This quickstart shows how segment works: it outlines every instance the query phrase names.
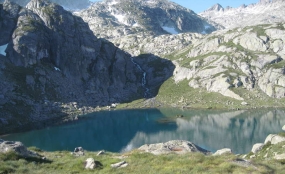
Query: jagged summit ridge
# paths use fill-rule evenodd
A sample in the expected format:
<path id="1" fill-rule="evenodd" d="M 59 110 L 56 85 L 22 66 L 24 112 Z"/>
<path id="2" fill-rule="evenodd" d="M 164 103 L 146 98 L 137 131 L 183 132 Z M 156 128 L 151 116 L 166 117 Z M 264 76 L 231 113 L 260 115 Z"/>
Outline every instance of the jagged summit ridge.
<path id="1" fill-rule="evenodd" d="M 244 4 L 237 8 L 228 7 L 222 10 L 217 10 L 218 6 L 213 6 L 213 7 L 199 14 L 199 15 L 224 27 L 225 28 L 232 28 L 249 26 L 263 24 L 269 24 L 281 22 L 285 21 L 285 0 L 261 0 L 257 3 L 245 6 Z"/>
<path id="2" fill-rule="evenodd" d="M 221 6 L 223 5 L 221 5 L 218 3 L 212 6 L 212 7 L 205 11 L 222 11 L 225 9 Z"/>

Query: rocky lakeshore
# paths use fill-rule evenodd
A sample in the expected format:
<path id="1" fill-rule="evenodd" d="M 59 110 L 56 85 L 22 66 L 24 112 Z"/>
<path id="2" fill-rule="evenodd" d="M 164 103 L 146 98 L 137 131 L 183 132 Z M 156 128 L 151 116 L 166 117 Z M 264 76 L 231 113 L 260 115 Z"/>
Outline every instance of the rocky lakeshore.
<path id="1" fill-rule="evenodd" d="M 189 141 L 175 140 L 163 143 L 153 144 L 146 144 L 137 149 L 124 153 L 112 153 L 103 151 L 97 152 L 89 152 L 80 147 L 75 148 L 74 152 L 63 151 L 53 152 L 46 152 L 34 147 L 27 148 L 20 142 L 16 142 L 0 140 L 0 159 L 3 161 L 0 165 L 0 173 L 21 173 L 24 171 L 30 173 L 121 173 L 136 173 L 140 172 L 155 173 L 166 173 L 170 172 L 189 173 L 195 172 L 204 173 L 253 173 L 281 173 L 285 168 L 284 164 L 285 156 L 284 152 L 285 144 L 285 139 L 283 131 L 282 133 L 268 136 L 263 143 L 253 145 L 251 152 L 247 154 L 233 154 L 232 150 L 227 148 L 212 152 L 206 150 Z"/>

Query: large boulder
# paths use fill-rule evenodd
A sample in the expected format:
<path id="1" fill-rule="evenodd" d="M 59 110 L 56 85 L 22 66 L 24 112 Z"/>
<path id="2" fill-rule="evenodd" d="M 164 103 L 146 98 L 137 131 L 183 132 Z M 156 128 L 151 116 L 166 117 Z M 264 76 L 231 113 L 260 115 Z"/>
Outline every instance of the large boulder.
<path id="1" fill-rule="evenodd" d="M 255 51 L 265 51 L 267 50 L 267 46 L 265 45 L 263 40 L 258 37 L 256 33 L 247 33 L 243 35 L 242 36 L 237 38 L 234 40 L 235 44 L 239 44 L 243 47 L 250 50 Z"/>
<path id="2" fill-rule="evenodd" d="M 85 154 L 84 153 L 84 149 L 81 147 L 76 147 L 74 150 L 74 152 L 72 154 L 76 156 L 84 156 Z"/>
<path id="3" fill-rule="evenodd" d="M 232 154 L 232 150 L 228 148 L 224 148 L 224 149 L 217 150 L 213 155 L 215 156 L 218 155 L 231 154 Z"/>
<path id="4" fill-rule="evenodd" d="M 5 141 L 1 139 L 0 140 L 0 153 L 14 152 L 15 152 L 19 155 L 25 157 L 35 157 L 39 156 L 35 153 L 31 151 L 27 150 L 27 149 L 21 142 L 9 141 Z"/>
<path id="5" fill-rule="evenodd" d="M 175 153 L 182 154 L 192 152 L 197 152 L 205 154 L 209 154 L 210 152 L 198 146 L 191 142 L 182 140 L 173 140 L 165 143 L 149 144 L 144 145 L 139 148 L 139 150 L 151 153 L 155 155 L 156 155 L 166 154 L 174 152 Z"/>
<path id="6" fill-rule="evenodd" d="M 262 143 L 258 143 L 254 145 L 253 146 L 251 152 L 255 154 L 261 150 L 264 146 L 264 144 Z"/>
<path id="7" fill-rule="evenodd" d="M 265 140 L 264 144 L 270 143 L 273 144 L 277 144 L 285 141 L 285 137 L 275 134 L 270 134 L 270 136 L 269 134 Z"/>
<path id="8" fill-rule="evenodd" d="M 85 162 L 85 169 L 89 169 L 93 170 L 96 166 L 95 161 L 93 158 L 88 158 Z"/>
<path id="9" fill-rule="evenodd" d="M 128 166 L 128 163 L 124 162 L 126 161 L 122 161 L 114 164 L 111 164 L 111 167 L 114 168 L 123 168 Z"/>

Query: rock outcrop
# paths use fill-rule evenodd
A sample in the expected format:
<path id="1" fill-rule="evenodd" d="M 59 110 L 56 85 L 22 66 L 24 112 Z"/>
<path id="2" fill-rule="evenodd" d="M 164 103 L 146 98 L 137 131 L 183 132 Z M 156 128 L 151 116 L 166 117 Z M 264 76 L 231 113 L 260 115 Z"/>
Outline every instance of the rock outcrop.
<path id="1" fill-rule="evenodd" d="M 172 153 L 177 153 L 182 154 L 192 152 L 197 152 L 205 154 L 209 154 L 210 152 L 192 143 L 192 142 L 180 140 L 173 140 L 165 143 L 151 144 L 147 144 L 140 147 L 139 150 L 151 153 L 155 155 L 165 154 Z"/>
<path id="2" fill-rule="evenodd" d="M 85 162 L 85 169 L 89 169 L 93 170 L 96 166 L 95 161 L 93 158 L 88 158 Z"/>
<path id="3" fill-rule="evenodd" d="M 267 136 L 265 140 L 264 144 L 270 143 L 273 144 L 277 144 L 283 142 L 285 142 L 285 137 L 279 135 L 273 134 L 271 134 Z"/>
<path id="4" fill-rule="evenodd" d="M 75 156 L 84 156 L 85 155 L 84 150 L 82 147 L 77 147 L 73 150 L 75 151 L 71 153 Z"/>
<path id="5" fill-rule="evenodd" d="M 251 152 L 255 154 L 261 150 L 264 146 L 264 144 L 262 143 L 258 143 L 254 145 L 253 146 Z"/>
<path id="6" fill-rule="evenodd" d="M 126 161 L 122 161 L 114 164 L 111 164 L 111 167 L 114 168 L 123 168 L 128 166 L 128 163 Z"/>
<path id="7" fill-rule="evenodd" d="M 237 93 L 235 89 L 241 88 L 244 90 L 251 92 L 256 89 L 260 89 L 270 97 L 277 98 L 284 98 L 285 94 L 284 73 L 284 39 L 283 37 L 284 27 L 282 23 L 278 24 L 274 24 L 266 27 L 260 26 L 250 27 L 232 30 L 222 30 L 209 35 L 199 41 L 192 43 L 192 47 L 183 49 L 183 50 L 175 54 L 172 58 L 176 67 L 173 80 L 174 79 L 177 84 L 183 80 L 187 80 L 191 88 L 203 88 L 211 92 L 217 92 L 223 95 L 239 100 L 245 100 L 248 96 L 241 96 L 241 93 Z M 280 42 L 276 45 L 277 37 Z"/>
<path id="8" fill-rule="evenodd" d="M 232 154 L 232 150 L 228 148 L 224 148 L 224 149 L 217 150 L 213 155 L 215 156 L 219 155 Z"/>
<path id="9" fill-rule="evenodd" d="M 14 152 L 21 156 L 26 157 L 37 157 L 39 156 L 35 153 L 31 151 L 27 150 L 27 148 L 20 142 L 9 141 L 5 141 L 1 139 L 0 140 L 0 153 Z"/>
<path id="10" fill-rule="evenodd" d="M 152 34 L 141 36 L 138 34 L 134 34 L 130 35 L 122 36 L 118 38 L 111 39 L 109 40 L 121 49 L 126 51 L 134 56 L 137 56 L 141 54 L 147 53 L 162 56 L 166 56 L 175 52 L 178 50 L 182 50 L 188 47 L 193 43 L 197 41 L 198 41 L 204 37 L 202 34 L 194 33 L 190 33 L 186 32 L 188 33 L 182 33 L 174 35 L 164 34 L 166 35 L 161 35 L 154 37 Z"/>
<path id="11" fill-rule="evenodd" d="M 284 160 L 285 158 L 284 150 L 285 146 L 285 137 L 281 135 L 273 134 L 269 134 L 266 138 L 263 145 L 263 143 L 260 143 L 253 145 L 251 152 L 246 156 L 242 157 L 245 158 L 245 157 L 249 158 L 255 158 L 264 160 L 268 160 L 272 159 L 277 160 Z M 250 154 L 253 153 L 254 155 Z"/>

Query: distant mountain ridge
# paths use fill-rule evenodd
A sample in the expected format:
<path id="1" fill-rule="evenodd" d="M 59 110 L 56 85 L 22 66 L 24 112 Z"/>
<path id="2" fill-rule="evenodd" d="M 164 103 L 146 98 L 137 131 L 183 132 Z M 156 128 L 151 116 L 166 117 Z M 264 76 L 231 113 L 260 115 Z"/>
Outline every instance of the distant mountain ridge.
<path id="1" fill-rule="evenodd" d="M 219 3 L 213 6 L 207 10 L 199 14 L 199 15 L 224 27 L 225 28 L 229 28 L 242 27 L 263 24 L 269 24 L 281 22 L 285 21 L 285 0 L 261 0 L 257 3 L 248 5 L 248 6 L 244 5 L 244 4 L 237 8 L 230 8 L 232 7 L 223 8 Z"/>
<path id="2" fill-rule="evenodd" d="M 48 1 L 56 3 L 62 6 L 66 9 L 69 10 L 80 10 L 88 7 L 91 3 L 89 0 L 50 0 Z M 14 2 L 24 7 L 32 0 L 11 0 L 9 1 Z M 6 0 L 0 0 L 0 3 L 2 3 Z"/>
<path id="3" fill-rule="evenodd" d="M 192 11 L 173 2 L 166 0 L 106 0 L 94 3 L 89 8 L 75 14 L 83 18 L 89 25 L 92 31 L 99 37 L 108 38 L 106 39 L 120 37 L 125 35 L 142 33 L 155 35 L 168 34 L 176 34 L 185 32 L 210 33 L 216 29 L 205 20 Z"/>

